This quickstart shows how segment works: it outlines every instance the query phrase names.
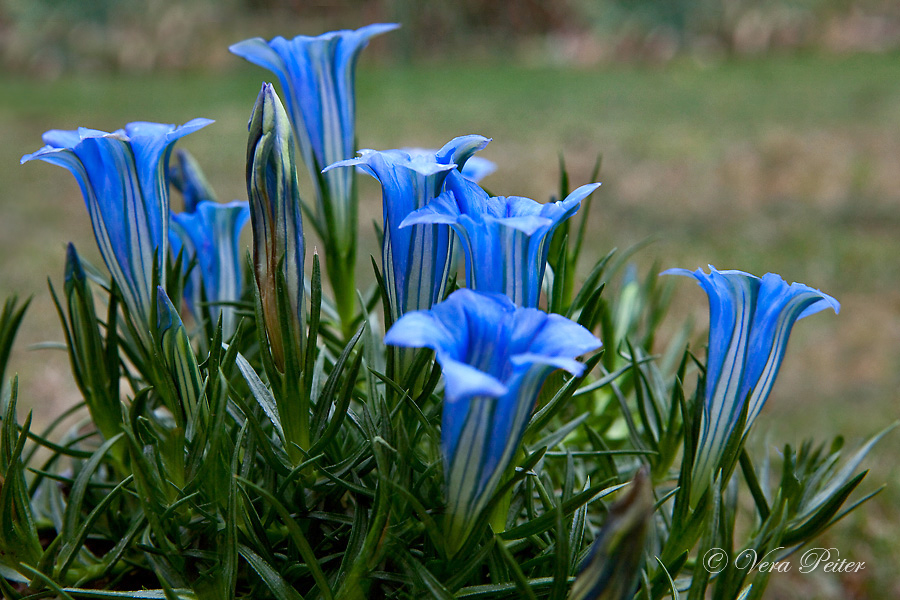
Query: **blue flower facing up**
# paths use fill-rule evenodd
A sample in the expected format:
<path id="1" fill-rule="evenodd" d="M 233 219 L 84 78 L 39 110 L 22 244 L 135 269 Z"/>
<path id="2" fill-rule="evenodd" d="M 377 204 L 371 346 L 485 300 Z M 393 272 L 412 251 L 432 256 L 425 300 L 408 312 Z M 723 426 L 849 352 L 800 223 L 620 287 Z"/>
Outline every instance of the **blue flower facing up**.
<path id="1" fill-rule="evenodd" d="M 711 483 L 720 465 L 726 445 L 738 424 L 744 403 L 748 402 L 746 423 L 739 435 L 744 436 L 761 410 L 771 390 L 779 370 L 793 325 L 797 320 L 829 308 L 839 313 L 840 305 L 835 299 L 819 291 L 799 283 L 787 284 L 778 274 L 768 273 L 761 278 L 739 271 L 719 271 L 710 265 L 710 273 L 671 268 L 663 273 L 694 277 L 708 295 L 710 318 L 705 396 L 700 437 L 692 471 L 691 504 L 696 503 Z"/>
<path id="2" fill-rule="evenodd" d="M 411 311 L 398 320 L 385 336 L 385 344 L 407 347 L 425 347 L 433 349 L 442 368 L 445 386 L 442 420 L 441 447 L 446 482 L 448 546 L 454 553 L 466 539 L 517 452 L 543 382 L 552 371 L 559 368 L 580 376 L 585 366 L 574 358 L 601 347 L 600 341 L 583 327 L 559 315 L 545 313 L 536 309 L 516 307 L 506 296 L 460 289 L 428 311 Z"/>
<path id="3" fill-rule="evenodd" d="M 173 256 L 182 250 L 185 268 L 192 259 L 197 261 L 185 288 L 185 294 L 190 310 L 199 317 L 201 294 L 201 282 L 206 295 L 206 301 L 212 304 L 209 314 L 215 322 L 221 314 L 223 325 L 223 335 L 227 338 L 233 334 L 236 324 L 235 308 L 231 306 L 221 306 L 217 303 L 233 303 L 240 300 L 243 288 L 239 237 L 250 216 L 249 204 L 245 201 L 236 201 L 226 204 L 203 200 L 196 205 L 195 212 L 171 213 L 169 236 Z"/>
<path id="4" fill-rule="evenodd" d="M 505 293 L 518 306 L 537 308 L 552 235 L 556 228 L 564 221 L 576 213 L 582 201 L 599 187 L 599 183 L 581 186 L 560 202 L 542 204 L 530 199 L 521 197 L 491 197 L 475 183 L 455 173 L 446 176 L 446 191 L 424 207 L 408 215 L 401 224 L 401 228 L 420 224 L 447 224 L 455 231 L 462 243 L 465 252 L 467 286 L 481 291 Z"/>
<path id="5" fill-rule="evenodd" d="M 423 207 L 440 194 L 445 180 L 450 172 L 463 168 L 472 155 L 486 146 L 491 140 L 479 135 L 469 135 L 455 138 L 434 154 L 415 153 L 411 154 L 400 150 L 377 151 L 373 150 L 360 150 L 360 157 L 331 165 L 326 171 L 337 167 L 358 166 L 381 182 L 383 194 L 384 233 L 382 246 L 384 278 L 390 297 L 393 320 L 410 311 L 427 309 L 442 299 L 449 272 L 451 255 L 451 232 L 445 224 L 431 224 L 400 228 L 401 223 L 412 212 Z"/>
<path id="6" fill-rule="evenodd" d="M 166 165 L 176 140 L 211 123 L 209 119 L 195 119 L 181 126 L 142 122 L 129 123 L 124 129 L 111 133 L 82 128 L 74 131 L 50 130 L 43 135 L 46 146 L 22 158 L 21 162 L 38 159 L 67 168 L 79 183 L 91 220 L 96 240 L 102 256 L 122 294 L 126 305 L 144 341 L 149 341 L 151 307 L 156 294 L 157 283 L 152 280 L 153 267 L 158 268 L 160 283 L 164 284 L 168 234 L 169 202 L 165 176 Z"/>

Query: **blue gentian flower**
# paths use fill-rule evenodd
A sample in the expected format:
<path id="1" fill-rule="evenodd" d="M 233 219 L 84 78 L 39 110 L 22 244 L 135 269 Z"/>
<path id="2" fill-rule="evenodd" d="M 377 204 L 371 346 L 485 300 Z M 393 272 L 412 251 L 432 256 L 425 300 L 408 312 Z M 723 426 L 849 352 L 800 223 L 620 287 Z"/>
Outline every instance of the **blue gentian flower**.
<path id="1" fill-rule="evenodd" d="M 221 314 L 224 337 L 230 337 L 236 325 L 235 308 L 231 306 L 217 306 L 216 303 L 233 303 L 240 300 L 243 288 L 239 239 L 240 233 L 250 217 L 249 203 L 245 201 L 236 201 L 225 204 L 203 200 L 196 205 L 195 212 L 172 213 L 169 232 L 173 255 L 183 249 L 183 259 L 186 268 L 190 261 L 196 259 L 197 263 L 185 288 L 185 296 L 192 314 L 199 316 L 201 296 L 200 281 L 206 294 L 206 301 L 213 305 L 210 312 L 214 323 Z"/>
<path id="2" fill-rule="evenodd" d="M 379 151 L 364 149 L 358 158 L 342 161 L 328 167 L 326 172 L 337 167 L 358 166 L 381 182 L 383 194 L 384 234 L 382 243 L 384 279 L 390 295 L 391 310 L 394 320 L 407 312 L 429 308 L 443 297 L 451 259 L 451 237 L 449 228 L 444 225 L 418 225 L 401 229 L 400 225 L 410 213 L 423 207 L 440 194 L 445 179 L 451 171 L 463 168 L 470 157 L 489 143 L 489 139 L 479 135 L 469 135 L 455 138 L 434 154 L 409 153 L 398 150 Z"/>
<path id="3" fill-rule="evenodd" d="M 125 304 L 145 341 L 149 341 L 150 315 L 157 283 L 164 283 L 167 249 L 169 202 L 165 176 L 166 165 L 176 140 L 211 123 L 209 119 L 194 119 L 181 126 L 142 122 L 129 123 L 124 129 L 111 133 L 82 128 L 74 131 L 50 130 L 43 135 L 45 146 L 33 153 L 23 156 L 21 162 L 37 159 L 64 167 L 71 171 L 80 185 L 91 220 L 96 240 L 102 256 L 122 294 Z M 160 282 L 152 281 L 154 266 L 158 269 Z"/>
<path id="4" fill-rule="evenodd" d="M 797 320 L 829 308 L 839 313 L 840 305 L 835 299 L 819 291 L 799 283 L 788 284 L 777 274 L 769 273 L 760 278 L 741 271 L 719 271 L 710 265 L 710 272 L 671 269 L 663 273 L 694 277 L 709 297 L 710 319 L 705 396 L 700 437 L 692 471 L 691 502 L 695 504 L 710 484 L 719 468 L 727 442 L 737 426 L 744 404 L 748 402 L 746 423 L 740 435 L 744 437 L 761 410 L 771 390 L 779 370 L 793 325 Z"/>
<path id="5" fill-rule="evenodd" d="M 385 336 L 385 344 L 407 347 L 425 347 L 433 349 L 442 368 L 445 386 L 441 441 L 447 496 L 448 542 L 454 552 L 467 537 L 517 452 L 544 380 L 556 368 L 580 376 L 585 366 L 574 358 L 601 347 L 600 341 L 583 327 L 559 315 L 545 313 L 536 309 L 516 307 L 506 296 L 460 289 L 430 310 L 409 312 L 398 320 Z"/>
<path id="6" fill-rule="evenodd" d="M 343 321 L 351 321 L 356 301 L 354 277 L 357 236 L 357 209 L 354 174 L 351 169 L 322 173 L 323 168 L 336 162 L 354 157 L 356 149 L 355 112 L 355 70 L 358 57 L 371 38 L 397 28 L 398 24 L 372 24 L 357 30 L 334 31 L 314 37 L 300 35 L 289 40 L 279 36 L 268 42 L 261 38 L 248 39 L 230 47 L 231 52 L 271 71 L 277 76 L 284 92 L 287 108 L 304 162 L 309 172 L 316 196 L 317 212 L 316 226 L 323 238 L 328 276 L 336 292 L 338 309 Z"/>
<path id="7" fill-rule="evenodd" d="M 467 286 L 482 291 L 505 293 L 519 306 L 537 308 L 552 235 L 556 228 L 565 220 L 575 214 L 583 199 L 599 187 L 599 183 L 580 186 L 562 201 L 543 204 L 524 197 L 491 197 L 476 184 L 455 173 L 450 173 L 445 180 L 446 191 L 429 204 L 407 216 L 401 224 L 401 228 L 419 224 L 448 224 L 458 235 L 465 253 Z"/>
<path id="8" fill-rule="evenodd" d="M 253 262 L 267 334 L 273 356 L 279 368 L 284 368 L 284 344 L 289 343 L 300 350 L 303 310 L 304 238 L 300 205 L 299 187 L 294 157 L 293 140 L 287 114 L 271 84 L 264 84 L 256 101 L 249 125 L 249 136 L 247 154 L 247 181 L 253 237 Z M 291 331 L 282 331 L 278 310 L 278 277 L 279 270 L 284 279 L 290 312 L 286 317 Z"/>

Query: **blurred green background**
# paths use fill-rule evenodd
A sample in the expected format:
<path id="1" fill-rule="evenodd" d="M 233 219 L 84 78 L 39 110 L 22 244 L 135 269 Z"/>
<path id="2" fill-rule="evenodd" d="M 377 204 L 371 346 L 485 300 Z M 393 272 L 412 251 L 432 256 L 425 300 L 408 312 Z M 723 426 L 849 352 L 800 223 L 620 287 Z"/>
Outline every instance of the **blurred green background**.
<path id="1" fill-rule="evenodd" d="M 65 242 L 72 240 L 84 255 L 100 263 L 77 184 L 67 172 L 41 164 L 18 165 L 20 155 L 35 150 L 45 129 L 84 126 L 113 130 L 134 119 L 181 123 L 200 115 L 218 123 L 180 142 L 202 162 L 221 199 L 246 198 L 243 175 L 247 117 L 261 82 L 272 76 L 228 54 L 227 46 L 246 37 L 307 34 L 389 20 L 403 22 L 403 29 L 378 39 L 365 51 L 358 73 L 358 135 L 360 147 L 439 146 L 457 134 L 480 133 L 495 139 L 482 154 L 500 167 L 483 184 L 495 193 L 546 199 L 556 190 L 558 155 L 564 154 L 573 185 L 585 184 L 597 155 L 603 153 L 602 183 L 591 213 L 593 253 L 598 256 L 652 238 L 656 241 L 635 258 L 639 266 L 736 268 L 759 274 L 772 271 L 822 289 L 842 301 L 840 316 L 824 313 L 798 323 L 777 385 L 754 431 L 757 455 L 813 436 L 822 441 L 843 433 L 851 447 L 899 417 L 900 363 L 900 3 L 886 0 L 566 0 L 463 1 L 337 0 L 116 1 L 0 0 L 0 295 L 35 295 L 11 366 L 21 377 L 21 399 L 43 423 L 78 399 L 63 352 L 27 349 L 37 342 L 61 339 L 45 280 L 61 281 Z M 768 598 L 900 598 L 900 467 L 900 433 L 894 433 L 873 450 L 866 491 L 886 482 L 887 490 L 821 540 L 849 560 L 866 562 L 865 570 L 854 574 L 773 574 Z M 688 316 L 696 321 L 697 345 L 704 344 L 706 302 L 699 288 L 683 281 L 668 321 L 672 331 Z M 370 221 L 380 218 L 380 191 L 372 181 L 361 179 L 361 253 L 379 255 Z"/>

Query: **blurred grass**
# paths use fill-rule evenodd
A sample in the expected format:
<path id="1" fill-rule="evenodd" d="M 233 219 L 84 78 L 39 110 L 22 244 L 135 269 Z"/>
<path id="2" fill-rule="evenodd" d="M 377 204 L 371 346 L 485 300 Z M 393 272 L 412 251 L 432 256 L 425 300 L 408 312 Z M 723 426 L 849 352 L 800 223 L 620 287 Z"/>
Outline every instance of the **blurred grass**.
<path id="1" fill-rule="evenodd" d="M 495 139 L 482 155 L 497 162 L 500 170 L 483 183 L 495 193 L 545 199 L 556 189 L 558 153 L 564 152 L 573 185 L 585 183 L 597 154 L 603 152 L 602 188 L 596 195 L 591 220 L 593 250 L 600 256 L 613 246 L 624 248 L 652 236 L 658 241 L 637 259 L 647 268 L 657 258 L 663 267 L 717 265 L 761 274 L 769 270 L 822 289 L 842 301 L 842 315 L 822 314 L 798 324 L 779 381 L 756 428 L 759 452 L 814 436 L 822 440 L 843 432 L 852 444 L 897 419 L 900 347 L 900 55 L 815 56 L 797 55 L 705 65 L 678 61 L 663 68 L 617 66 L 594 70 L 528 68 L 499 64 L 446 64 L 411 67 L 362 67 L 359 72 L 358 135 L 361 147 L 439 146 L 456 135 L 479 132 Z M 22 400 L 37 409 L 36 421 L 45 422 L 75 398 L 64 355 L 50 351 L 27 352 L 24 346 L 60 336 L 44 278 L 61 281 L 64 243 L 71 240 L 91 259 L 99 262 L 78 188 L 69 173 L 43 164 L 17 165 L 21 155 L 37 148 L 44 129 L 83 126 L 112 130 L 133 119 L 181 123 L 199 115 L 216 119 L 218 123 L 178 143 L 198 156 L 222 199 L 245 197 L 243 173 L 247 116 L 265 72 L 248 68 L 225 74 L 197 73 L 138 77 L 94 76 L 43 82 L 0 74 L 0 294 L 36 295 L 10 369 L 22 375 Z M 900 451 L 900 435 L 894 434 L 877 447 L 868 464 L 873 468 L 867 490 L 886 480 L 889 488 L 859 515 L 850 518 L 825 540 L 849 560 L 866 560 L 862 577 L 823 574 L 772 578 L 770 597 L 848 598 L 900 596 L 900 581 L 890 558 L 900 553 L 900 472 L 894 458 Z M 380 194 L 374 183 L 364 179 L 361 186 L 362 253 L 379 254 L 368 222 L 380 218 Z M 688 314 L 705 323 L 705 300 L 695 287 L 683 283 L 669 319 L 673 327 Z"/>

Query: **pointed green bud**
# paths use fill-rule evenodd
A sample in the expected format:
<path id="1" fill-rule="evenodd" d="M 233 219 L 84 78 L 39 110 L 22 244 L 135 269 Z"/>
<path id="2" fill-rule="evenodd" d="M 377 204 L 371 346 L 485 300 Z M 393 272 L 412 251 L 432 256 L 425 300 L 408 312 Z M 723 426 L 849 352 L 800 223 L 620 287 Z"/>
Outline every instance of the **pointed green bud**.
<path id="1" fill-rule="evenodd" d="M 191 427 L 194 421 L 202 385 L 198 364 L 182 321 L 164 289 L 160 285 L 157 289 L 157 334 L 162 356 L 177 398 L 172 398 L 170 393 L 166 399 L 168 407 L 175 416 L 177 424 L 188 426 L 186 435 L 189 440 L 193 437 Z"/>
<path id="2" fill-rule="evenodd" d="M 274 361 L 280 369 L 284 369 L 285 344 L 290 344 L 299 352 L 301 340 L 301 324 L 303 320 L 303 285 L 304 241 L 300 208 L 300 200 L 291 126 L 284 108 L 271 84 L 264 84 L 255 104 L 249 125 L 249 139 L 247 153 L 247 181 L 253 236 L 253 264 L 269 343 Z M 284 307 L 287 314 L 279 314 L 279 307 Z M 279 280 L 284 282 L 284 288 L 279 291 Z M 290 330 L 285 332 L 283 324 Z"/>
<path id="3" fill-rule="evenodd" d="M 64 287 L 69 324 L 69 353 L 74 377 L 87 405 L 93 421 L 105 439 L 110 439 L 121 431 L 121 407 L 117 392 L 118 388 L 114 381 L 118 379 L 118 372 L 110 373 L 103 337 L 95 311 L 93 295 L 88 284 L 82 263 L 73 244 L 69 243 L 66 250 L 65 281 Z"/>
<path id="4" fill-rule="evenodd" d="M 626 496 L 610 507 L 608 516 L 592 547 L 572 588 L 569 600 L 607 600 L 631 598 L 640 578 L 640 572 L 645 540 L 654 508 L 653 489 L 645 466 L 636 474 Z"/>

